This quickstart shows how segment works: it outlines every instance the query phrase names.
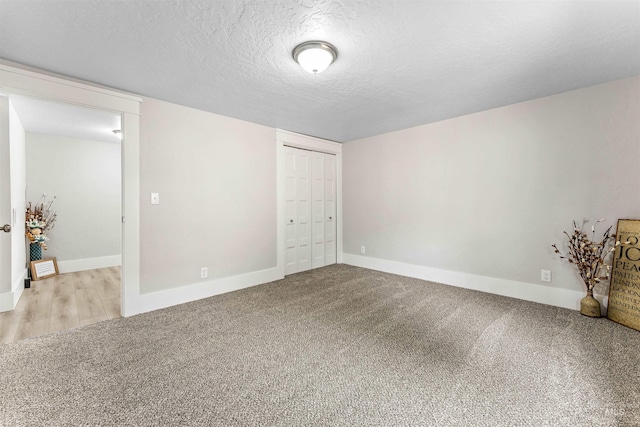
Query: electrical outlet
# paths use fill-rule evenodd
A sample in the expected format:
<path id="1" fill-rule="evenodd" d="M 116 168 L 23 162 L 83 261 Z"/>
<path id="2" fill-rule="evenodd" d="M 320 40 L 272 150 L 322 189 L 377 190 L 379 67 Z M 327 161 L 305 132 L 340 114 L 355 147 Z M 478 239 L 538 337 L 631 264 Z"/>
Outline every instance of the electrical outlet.
<path id="1" fill-rule="evenodd" d="M 207 267 L 203 267 L 202 269 L 201 267 L 201 278 L 207 278 L 208 276 L 208 269 Z"/>
<path id="2" fill-rule="evenodd" d="M 546 282 L 551 282 L 551 271 L 549 270 L 541 270 L 541 281 Z"/>
<path id="3" fill-rule="evenodd" d="M 361 246 L 360 248 L 360 252 L 361 254 L 365 254 L 366 253 L 365 246 Z"/>

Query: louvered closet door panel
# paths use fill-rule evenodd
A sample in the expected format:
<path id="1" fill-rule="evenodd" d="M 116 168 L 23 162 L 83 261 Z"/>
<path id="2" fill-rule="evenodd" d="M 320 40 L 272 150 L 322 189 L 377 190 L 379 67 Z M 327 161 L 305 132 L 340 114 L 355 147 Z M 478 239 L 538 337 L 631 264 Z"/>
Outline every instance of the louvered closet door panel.
<path id="1" fill-rule="evenodd" d="M 324 244 L 325 256 L 325 265 L 335 264 L 337 260 L 336 254 L 337 248 L 336 232 L 337 228 L 336 214 L 337 210 L 336 201 L 336 183 L 337 179 L 336 166 L 336 155 L 324 154 L 325 174 L 324 184 L 325 228 Z"/>
<path id="2" fill-rule="evenodd" d="M 297 251 L 298 240 L 297 233 L 297 179 L 296 158 L 297 154 L 295 149 L 289 147 L 285 147 L 285 205 L 285 273 L 286 275 L 298 272 L 297 259 L 298 261 Z"/>
<path id="3" fill-rule="evenodd" d="M 325 217 L 324 213 L 325 205 L 325 154 L 312 151 L 312 222 L 312 242 L 313 246 L 312 253 L 312 268 L 324 267 L 325 263 Z"/>
<path id="4" fill-rule="evenodd" d="M 297 177 L 297 243 L 298 249 L 297 253 L 298 261 L 298 271 L 301 272 L 312 268 L 311 257 L 311 204 L 312 200 L 311 195 L 311 152 L 298 149 L 296 157 Z"/>

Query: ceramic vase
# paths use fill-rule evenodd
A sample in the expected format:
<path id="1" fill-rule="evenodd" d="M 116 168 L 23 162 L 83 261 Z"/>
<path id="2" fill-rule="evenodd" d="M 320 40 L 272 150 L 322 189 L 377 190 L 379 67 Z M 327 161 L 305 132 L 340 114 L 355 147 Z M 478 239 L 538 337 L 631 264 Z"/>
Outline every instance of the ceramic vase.
<path id="1" fill-rule="evenodd" d="M 42 259 L 42 248 L 39 244 L 35 243 L 31 243 L 30 246 L 30 261 L 37 261 Z"/>
<path id="2" fill-rule="evenodd" d="M 601 317 L 601 312 L 600 303 L 593 296 L 593 290 L 588 288 L 587 295 L 580 301 L 580 313 L 586 316 L 597 318 Z"/>

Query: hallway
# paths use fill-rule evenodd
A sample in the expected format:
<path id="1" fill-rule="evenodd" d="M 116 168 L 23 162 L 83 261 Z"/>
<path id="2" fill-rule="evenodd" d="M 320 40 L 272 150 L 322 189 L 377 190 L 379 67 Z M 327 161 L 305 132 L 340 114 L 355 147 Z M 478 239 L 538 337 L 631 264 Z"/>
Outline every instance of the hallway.
<path id="1" fill-rule="evenodd" d="M 63 274 L 38 281 L 32 281 L 30 288 L 24 290 L 15 310 L 7 312 L 0 313 L 0 343 L 14 342 L 33 337 L 120 317 L 121 297 L 121 285 L 120 266 Z"/>

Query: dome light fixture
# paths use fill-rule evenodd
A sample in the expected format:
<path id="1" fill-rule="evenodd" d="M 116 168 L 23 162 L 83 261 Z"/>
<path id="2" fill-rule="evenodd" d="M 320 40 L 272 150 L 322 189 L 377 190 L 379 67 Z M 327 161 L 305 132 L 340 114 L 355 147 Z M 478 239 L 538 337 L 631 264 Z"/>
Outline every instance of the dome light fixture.
<path id="1" fill-rule="evenodd" d="M 320 41 L 307 41 L 296 46 L 293 51 L 293 57 L 295 61 L 299 63 L 302 68 L 310 73 L 316 74 L 325 70 L 337 59 L 338 53 L 336 48 L 328 42 Z"/>

